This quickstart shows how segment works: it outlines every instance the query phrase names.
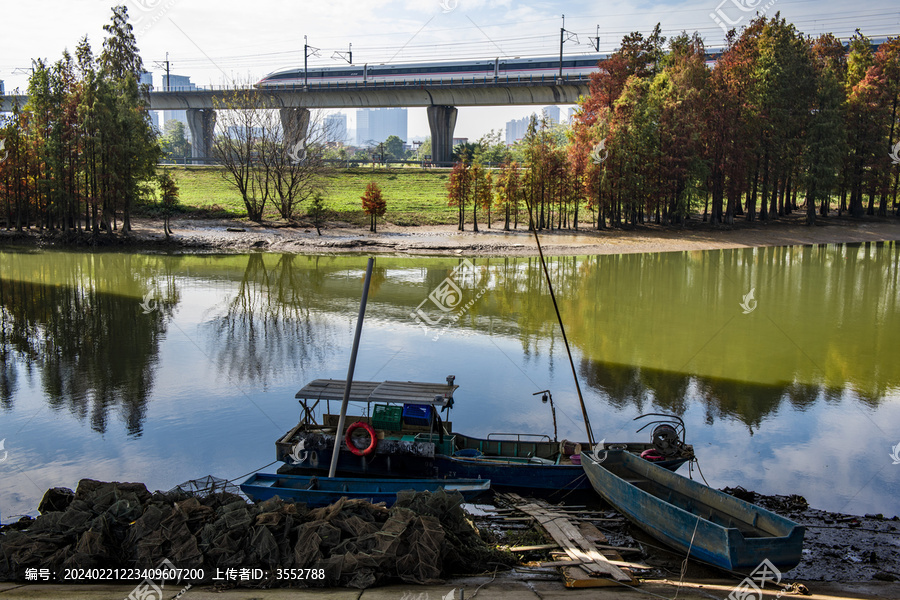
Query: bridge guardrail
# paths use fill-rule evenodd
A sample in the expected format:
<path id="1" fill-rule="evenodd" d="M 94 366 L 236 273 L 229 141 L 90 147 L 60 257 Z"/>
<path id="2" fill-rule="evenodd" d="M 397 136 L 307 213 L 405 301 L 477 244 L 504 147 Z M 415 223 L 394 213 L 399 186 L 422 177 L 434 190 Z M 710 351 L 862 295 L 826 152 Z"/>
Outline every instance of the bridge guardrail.
<path id="1" fill-rule="evenodd" d="M 213 91 L 237 91 L 257 89 L 276 91 L 294 91 L 298 92 L 309 91 L 365 90 L 419 87 L 492 87 L 500 85 L 507 86 L 525 86 L 538 84 L 581 84 L 589 82 L 589 76 L 578 76 L 566 75 L 562 77 L 545 75 L 534 76 L 506 76 L 495 79 L 491 77 L 476 78 L 472 77 L 430 78 L 359 82 L 311 82 L 307 85 L 297 84 L 272 85 L 268 84 L 264 87 L 245 87 L 218 85 L 214 86 L 169 87 L 168 89 L 157 89 L 151 86 L 150 91 L 154 93 L 207 93 Z"/>

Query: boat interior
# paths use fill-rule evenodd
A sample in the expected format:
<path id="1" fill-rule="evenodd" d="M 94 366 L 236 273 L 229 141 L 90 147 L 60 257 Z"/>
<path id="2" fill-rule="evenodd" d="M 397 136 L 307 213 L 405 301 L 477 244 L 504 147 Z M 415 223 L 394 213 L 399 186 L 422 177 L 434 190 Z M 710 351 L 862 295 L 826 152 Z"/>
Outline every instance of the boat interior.
<path id="1" fill-rule="evenodd" d="M 727 505 L 720 503 L 714 505 L 695 495 L 685 493 L 662 481 L 656 480 L 646 474 L 632 469 L 623 460 L 620 453 L 610 453 L 600 466 L 624 481 L 666 502 L 720 526 L 737 529 L 745 538 L 778 537 L 786 535 L 790 532 L 767 519 L 759 519 L 760 513 L 756 511 L 736 510 L 732 513 Z M 715 500 L 714 495 L 709 500 Z"/>

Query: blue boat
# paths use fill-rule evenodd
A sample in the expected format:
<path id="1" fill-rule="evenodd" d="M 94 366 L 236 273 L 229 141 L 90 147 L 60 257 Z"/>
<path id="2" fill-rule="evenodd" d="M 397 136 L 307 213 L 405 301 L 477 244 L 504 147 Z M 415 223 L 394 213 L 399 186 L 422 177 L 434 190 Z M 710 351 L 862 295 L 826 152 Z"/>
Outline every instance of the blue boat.
<path id="1" fill-rule="evenodd" d="M 517 433 L 493 433 L 482 439 L 452 431 L 452 423 L 439 418 L 440 411 L 453 407 L 453 393 L 458 387 L 449 376 L 446 383 L 386 382 L 353 381 L 349 401 L 365 406 L 366 410 L 346 418 L 348 423 L 361 422 L 372 426 L 379 439 L 367 456 L 357 456 L 343 441 L 337 464 L 338 473 L 356 477 L 393 478 L 449 478 L 490 479 L 492 488 L 531 494 L 547 495 L 556 492 L 581 491 L 590 493 L 591 486 L 577 458 L 586 442 L 553 441 L 549 436 Z M 278 469 L 279 473 L 308 475 L 326 473 L 330 464 L 338 415 L 328 410 L 328 403 L 342 399 L 345 380 L 318 379 L 309 383 L 295 395 L 302 407 L 302 417 L 299 423 L 276 441 L 276 457 L 286 464 Z M 674 470 L 693 458 L 693 447 L 678 439 L 678 432 L 670 427 L 672 435 L 666 439 L 654 433 L 652 442 L 632 442 L 606 445 L 641 455 L 662 448 L 665 452 L 654 457 L 663 468 Z M 413 418 L 407 412 L 411 406 L 419 409 Z"/>
<path id="2" fill-rule="evenodd" d="M 791 569 L 800 562 L 805 528 L 786 518 L 667 470 L 624 451 L 610 450 L 597 457 L 589 452 L 582 455 L 583 468 L 595 491 L 617 510 L 648 534 L 690 557 L 727 570 L 747 572 L 759 567 L 765 560 L 781 570 Z"/>
<path id="3" fill-rule="evenodd" d="M 383 502 L 388 506 L 394 505 L 398 492 L 408 490 L 433 492 L 442 489 L 449 492 L 458 491 L 466 501 L 471 501 L 490 490 L 490 480 L 450 479 L 445 480 L 431 479 L 386 479 L 329 477 L 257 473 L 252 475 L 240 485 L 241 490 L 255 502 L 260 502 L 279 495 L 280 499 L 306 503 L 310 507 L 326 506 L 335 503 L 343 497 L 350 499 L 361 499 L 373 503 Z"/>

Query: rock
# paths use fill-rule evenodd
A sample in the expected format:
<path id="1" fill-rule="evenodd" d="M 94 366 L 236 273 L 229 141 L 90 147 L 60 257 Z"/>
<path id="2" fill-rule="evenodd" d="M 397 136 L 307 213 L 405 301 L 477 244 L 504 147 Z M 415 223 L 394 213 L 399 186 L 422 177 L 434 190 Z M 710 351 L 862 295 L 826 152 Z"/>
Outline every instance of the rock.
<path id="1" fill-rule="evenodd" d="M 42 514 L 53 512 L 65 511 L 74 499 L 75 493 L 71 490 L 67 488 L 58 487 L 49 489 L 44 495 L 38 507 L 38 511 Z"/>
<path id="2" fill-rule="evenodd" d="M 267 246 L 270 242 L 263 240 L 258 240 L 252 244 L 251 245 L 252 248 L 259 248 Z"/>
<path id="3" fill-rule="evenodd" d="M 246 230 L 245 228 L 231 227 L 227 227 L 226 230 L 228 232 L 245 232 Z"/>

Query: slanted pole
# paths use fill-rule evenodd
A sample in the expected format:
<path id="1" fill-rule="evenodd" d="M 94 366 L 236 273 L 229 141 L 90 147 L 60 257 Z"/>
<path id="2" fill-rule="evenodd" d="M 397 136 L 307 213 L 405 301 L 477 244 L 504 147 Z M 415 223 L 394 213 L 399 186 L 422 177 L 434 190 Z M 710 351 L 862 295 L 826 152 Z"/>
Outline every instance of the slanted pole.
<path id="1" fill-rule="evenodd" d="M 352 348 L 347 377 L 336 432 L 335 442 L 330 465 L 328 477 L 335 477 L 341 444 L 344 434 L 344 428 L 358 349 L 366 307 L 369 287 L 375 259 L 369 257 L 366 272 L 363 290 Z"/>
<path id="2" fill-rule="evenodd" d="M 542 250 L 533 217 L 533 212 L 531 203 L 526 200 L 529 217 L 529 225 L 534 234 L 535 239 L 539 253 L 540 260 L 543 268 L 551 297 L 561 331 L 573 375 L 587 434 L 589 444 L 594 447 L 594 439 L 591 426 L 579 382 L 577 373 L 570 348 L 553 289 L 550 276 Z"/>

